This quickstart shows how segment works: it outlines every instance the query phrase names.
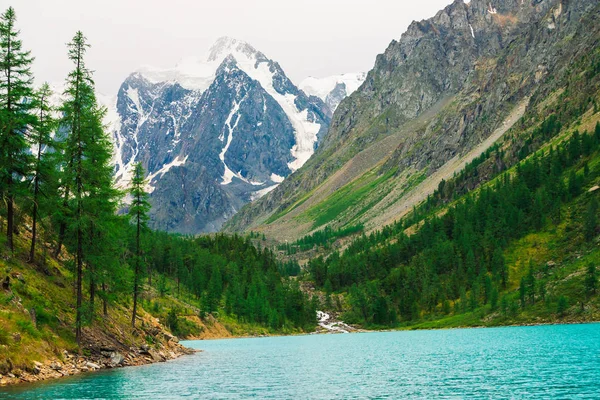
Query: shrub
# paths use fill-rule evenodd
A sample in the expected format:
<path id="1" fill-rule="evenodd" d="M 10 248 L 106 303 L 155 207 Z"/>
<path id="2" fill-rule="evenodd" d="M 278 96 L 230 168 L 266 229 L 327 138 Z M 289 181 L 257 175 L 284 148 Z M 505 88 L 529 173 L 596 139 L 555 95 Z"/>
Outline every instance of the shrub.
<path id="1" fill-rule="evenodd" d="M 48 325 L 52 327 L 55 327 L 57 323 L 57 319 L 55 315 L 53 315 L 47 311 L 44 307 L 37 305 L 39 306 L 34 306 L 34 308 L 36 315 L 36 320 L 38 324 L 38 326 L 43 325 Z"/>

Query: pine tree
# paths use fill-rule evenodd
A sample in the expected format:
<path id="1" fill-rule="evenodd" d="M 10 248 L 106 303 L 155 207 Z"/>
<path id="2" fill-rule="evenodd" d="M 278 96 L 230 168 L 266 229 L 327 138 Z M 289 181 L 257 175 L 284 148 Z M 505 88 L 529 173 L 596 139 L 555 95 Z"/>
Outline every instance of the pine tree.
<path id="1" fill-rule="evenodd" d="M 594 264 L 590 263 L 588 266 L 586 275 L 584 283 L 585 283 L 585 287 L 586 295 L 588 299 L 595 294 L 597 290 L 598 280 L 596 271 L 596 267 Z"/>
<path id="2" fill-rule="evenodd" d="M 63 226 L 69 226 L 73 232 L 73 252 L 75 257 L 76 269 L 76 343 L 81 344 L 81 337 L 83 318 L 82 312 L 83 290 L 84 238 L 83 239 L 85 219 L 83 204 L 83 197 L 85 193 L 84 182 L 84 172 L 83 167 L 85 146 L 87 142 L 84 129 L 82 129 L 86 115 L 91 107 L 90 102 L 93 95 L 91 85 L 91 79 L 89 71 L 85 67 L 83 58 L 88 46 L 82 32 L 77 32 L 73 39 L 68 45 L 69 58 L 75 65 L 75 69 L 69 74 L 65 94 L 68 98 L 62 107 L 63 118 L 61 124 L 69 128 L 65 146 L 65 168 L 63 177 L 65 194 L 65 202 L 71 200 L 73 212 L 69 215 L 71 220 Z M 72 189 L 74 196 L 70 198 L 69 193 Z"/>
<path id="3" fill-rule="evenodd" d="M 527 281 L 526 277 L 522 277 L 520 282 L 519 291 L 519 297 L 522 309 L 523 307 L 524 309 L 526 305 L 527 289 Z"/>
<path id="4" fill-rule="evenodd" d="M 114 267 L 116 254 L 111 247 L 112 243 L 111 236 L 114 232 L 114 217 L 120 193 L 112 187 L 112 169 L 110 162 L 112 147 L 101 121 L 106 111 L 99 107 L 96 100 L 91 72 L 85 67 L 84 56 L 89 46 L 81 32 L 77 32 L 73 39 L 68 45 L 69 59 L 75 64 L 75 68 L 68 76 L 65 94 L 66 100 L 61 108 L 63 116 L 60 123 L 67 136 L 63 142 L 62 177 L 63 202 L 65 206 L 62 210 L 61 231 L 65 233 L 64 239 L 75 259 L 77 283 L 76 340 L 81 344 L 81 331 L 84 316 L 89 318 L 93 316 L 93 304 L 98 276 L 105 275 L 104 270 L 110 266 Z M 83 303 L 83 294 L 84 264 L 90 283 L 90 303 L 84 310 Z"/>
<path id="5" fill-rule="evenodd" d="M 137 302 L 142 271 L 141 267 L 142 257 L 142 250 L 141 239 L 143 232 L 146 228 L 146 224 L 148 219 L 148 212 L 151 206 L 147 200 L 148 195 L 145 191 L 145 187 L 146 183 L 144 178 L 145 172 L 142 164 L 138 162 L 134 167 L 133 176 L 129 193 L 132 197 L 132 202 L 129 209 L 129 215 L 135 226 L 135 248 L 134 271 L 133 303 L 132 322 L 132 326 L 135 327 L 135 322 L 137 310 Z"/>
<path id="6" fill-rule="evenodd" d="M 37 235 L 37 230 L 41 198 L 40 191 L 41 187 L 50 183 L 54 174 L 54 161 L 51 150 L 54 146 L 51 134 L 56 127 L 56 122 L 52 115 L 53 110 L 49 102 L 52 94 L 49 86 L 46 82 L 35 94 L 35 101 L 37 116 L 37 122 L 31 134 L 30 140 L 35 149 L 35 159 L 32 169 L 33 182 L 32 180 L 33 192 L 32 201 L 33 205 L 32 214 L 32 234 L 29 258 L 29 262 L 33 263 L 35 260 L 35 254 Z M 53 197 L 54 193 L 46 193 L 46 196 Z"/>
<path id="7" fill-rule="evenodd" d="M 85 205 L 88 222 L 85 234 L 87 276 L 89 280 L 90 312 L 93 318 L 95 299 L 98 285 L 110 283 L 110 278 L 118 275 L 119 262 L 116 255 L 120 253 L 117 228 L 116 213 L 121 193 L 113 187 L 112 144 L 101 123 L 107 110 L 97 105 L 94 95 L 84 129 L 89 138 L 86 148 L 85 157 L 83 166 L 86 173 L 86 188 Z"/>
<path id="8" fill-rule="evenodd" d="M 27 133 L 35 122 L 35 117 L 32 111 L 34 105 L 32 101 L 33 94 L 32 75 L 30 68 L 33 59 L 28 51 L 22 50 L 22 42 L 18 39 L 19 31 L 15 29 L 16 16 L 14 10 L 11 6 L 0 17 L 0 163 L 0 189 L 7 205 L 7 247 L 12 252 L 14 247 L 13 242 L 13 234 L 16 229 L 14 218 L 15 212 L 15 199 L 22 187 L 22 177 L 26 176 L 29 167 L 28 144 L 26 138 Z"/>
<path id="9" fill-rule="evenodd" d="M 584 221 L 584 236 L 586 240 L 591 241 L 595 236 L 598 223 L 598 215 L 597 217 L 599 206 L 597 198 L 594 194 L 592 198 L 589 202 L 585 212 Z"/>

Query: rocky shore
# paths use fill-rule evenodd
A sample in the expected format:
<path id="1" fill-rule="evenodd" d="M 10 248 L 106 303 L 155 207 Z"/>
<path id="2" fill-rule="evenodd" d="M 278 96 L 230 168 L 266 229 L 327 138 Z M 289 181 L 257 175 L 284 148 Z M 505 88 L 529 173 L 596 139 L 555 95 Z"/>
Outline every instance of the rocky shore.
<path id="1" fill-rule="evenodd" d="M 74 354 L 64 350 L 62 359 L 57 358 L 39 362 L 34 362 L 34 366 L 28 371 L 14 369 L 6 375 L 0 375 L 0 386 L 4 386 L 26 382 L 33 382 L 70 376 L 85 372 L 130 366 L 136 366 L 175 359 L 183 355 L 192 354 L 198 351 L 184 347 L 180 344 L 178 338 L 164 332 L 164 342 L 159 343 L 155 346 L 143 345 L 126 349 L 122 346 L 101 346 L 97 347 L 87 346 L 83 349 L 82 354 Z"/>

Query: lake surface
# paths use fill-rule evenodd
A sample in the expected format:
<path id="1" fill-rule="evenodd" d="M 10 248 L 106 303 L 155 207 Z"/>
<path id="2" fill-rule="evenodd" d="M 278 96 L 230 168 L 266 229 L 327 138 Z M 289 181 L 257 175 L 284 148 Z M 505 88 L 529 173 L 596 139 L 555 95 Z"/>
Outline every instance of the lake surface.
<path id="1" fill-rule="evenodd" d="M 184 342 L 187 346 L 205 350 L 201 353 L 164 363 L 92 373 L 54 381 L 0 389 L 0 399 L 174 399 L 179 398 L 236 399 L 248 398 L 267 399 L 478 398 L 600 398 L 600 324 L 526 327 L 321 335 Z"/>

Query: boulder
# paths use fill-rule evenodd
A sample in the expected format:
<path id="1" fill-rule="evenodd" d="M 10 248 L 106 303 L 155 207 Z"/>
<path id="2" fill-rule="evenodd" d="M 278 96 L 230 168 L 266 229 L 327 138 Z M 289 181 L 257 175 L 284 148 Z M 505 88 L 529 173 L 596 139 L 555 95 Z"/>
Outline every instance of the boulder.
<path id="1" fill-rule="evenodd" d="M 32 369 L 33 374 L 37 375 L 40 374 L 43 366 L 43 364 L 39 362 L 35 361 L 34 360 L 34 365 Z"/>
<path id="2" fill-rule="evenodd" d="M 113 352 L 110 357 L 110 361 L 112 366 L 118 366 L 122 365 L 125 359 L 123 355 L 121 353 L 117 352 Z"/>
<path id="3" fill-rule="evenodd" d="M 176 337 L 167 332 L 164 332 L 163 335 L 165 339 L 167 342 L 172 340 L 174 340 L 172 339 Z"/>
<path id="4" fill-rule="evenodd" d="M 149 355 L 151 356 L 153 361 L 156 362 L 160 362 L 164 361 L 164 360 L 159 353 L 154 350 L 150 349 L 149 351 Z"/>
<path id="5" fill-rule="evenodd" d="M 88 368 L 93 369 L 91 370 L 96 370 L 101 368 L 100 365 L 96 364 L 92 362 L 88 362 L 84 365 Z"/>

